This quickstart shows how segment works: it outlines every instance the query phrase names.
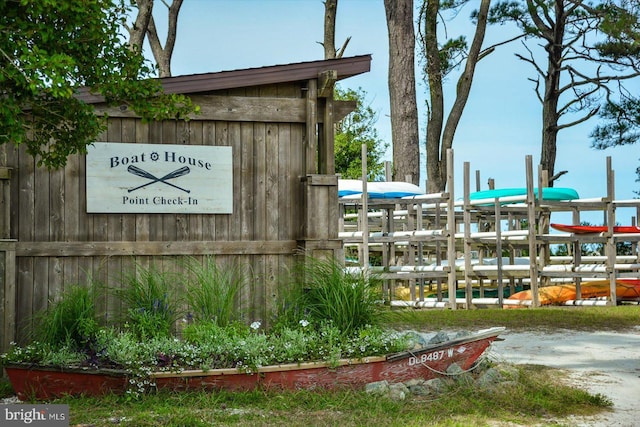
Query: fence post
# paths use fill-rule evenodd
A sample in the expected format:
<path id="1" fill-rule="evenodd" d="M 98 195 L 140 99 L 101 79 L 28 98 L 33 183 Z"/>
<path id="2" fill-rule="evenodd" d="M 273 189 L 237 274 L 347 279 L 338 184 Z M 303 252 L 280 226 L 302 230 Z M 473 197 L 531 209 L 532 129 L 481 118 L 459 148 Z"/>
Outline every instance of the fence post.
<path id="1" fill-rule="evenodd" d="M 16 339 L 16 270 L 15 241 L 5 240 L 0 240 L 0 300 L 2 303 L 0 306 L 0 330 L 2 333 L 2 338 L 0 341 L 0 354 L 8 351 L 10 343 Z"/>

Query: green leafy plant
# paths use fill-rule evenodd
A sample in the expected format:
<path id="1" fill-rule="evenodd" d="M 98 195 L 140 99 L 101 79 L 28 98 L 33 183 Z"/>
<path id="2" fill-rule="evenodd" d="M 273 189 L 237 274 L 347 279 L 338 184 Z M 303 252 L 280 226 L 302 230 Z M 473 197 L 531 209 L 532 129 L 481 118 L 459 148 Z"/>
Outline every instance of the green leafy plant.
<path id="1" fill-rule="evenodd" d="M 359 358 L 398 352 L 408 349 L 410 342 L 405 335 L 387 331 L 371 326 L 348 337 L 331 322 L 324 322 L 316 328 L 307 322 L 300 322 L 296 328 L 284 328 L 276 332 L 262 330 L 260 322 L 253 322 L 250 326 L 236 322 L 223 327 L 211 321 L 191 323 L 184 328 L 182 340 L 171 336 L 156 336 L 142 338 L 130 329 L 103 328 L 96 332 L 93 345 L 81 352 L 64 345 L 55 347 L 41 342 L 35 342 L 23 347 L 12 345 L 9 352 L 0 355 L 0 365 L 27 363 L 42 366 L 122 369 L 129 377 L 128 397 L 135 399 L 152 389 L 155 384 L 149 373 L 161 371 L 178 372 L 195 369 L 208 370 L 222 368 L 235 368 L 242 372 L 255 373 L 262 366 L 313 361 L 323 361 L 334 367 L 341 358 Z"/>
<path id="2" fill-rule="evenodd" d="M 181 316 L 179 294 L 179 281 L 175 275 L 160 271 L 154 266 L 147 268 L 138 266 L 135 273 L 125 277 L 123 287 L 115 290 L 116 294 L 121 298 L 125 306 L 124 320 L 125 326 L 141 339 L 162 336 L 166 337 L 171 335 L 174 330 L 176 322 Z"/>
<path id="3" fill-rule="evenodd" d="M 180 308 L 182 301 L 177 295 L 183 288 L 175 275 L 150 268 L 137 267 L 135 274 L 126 276 L 122 287 L 114 290 L 124 303 L 123 329 L 115 326 L 98 328 L 93 318 L 95 314 L 88 289 L 81 288 L 54 308 L 65 312 L 64 317 L 56 310 L 54 318 L 71 318 L 74 328 L 62 328 L 64 340 L 49 338 L 35 341 L 25 347 L 11 346 L 10 351 L 0 357 L 2 364 L 26 362 L 39 365 L 105 367 L 125 370 L 128 374 L 130 386 L 127 392 L 132 399 L 138 397 L 154 386 L 149 374 L 155 371 L 180 371 L 186 369 L 201 369 L 234 368 L 244 372 L 256 372 L 261 366 L 310 361 L 326 361 L 331 365 L 343 358 L 358 358 L 405 351 L 411 343 L 403 334 L 386 331 L 374 324 L 377 302 L 373 288 L 377 284 L 367 277 L 348 274 L 337 262 L 308 259 L 301 273 L 304 280 L 297 281 L 283 303 L 281 312 L 287 313 L 287 320 L 267 331 L 258 320 L 248 325 L 239 321 L 235 309 L 237 297 L 244 285 L 242 269 L 234 267 L 224 270 L 207 257 L 205 264 L 190 264 L 186 298 L 190 308 L 199 307 L 192 321 L 185 326 L 179 339 L 173 326 L 181 316 Z M 91 307 L 85 312 L 61 307 Z M 50 332 L 46 323 L 41 323 L 39 329 Z"/>
<path id="4" fill-rule="evenodd" d="M 180 94 L 165 94 L 159 81 L 153 78 L 155 69 L 139 50 L 131 50 L 122 32 L 124 23 L 130 14 L 133 2 L 126 0 L 97 0 L 87 1 L 49 0 L 0 1 L 0 36 L 2 99 L 0 106 L 0 143 L 25 144 L 26 152 L 36 159 L 38 166 L 57 168 L 65 165 L 68 157 L 75 153 L 85 153 L 88 145 L 95 141 L 107 127 L 105 116 L 97 114 L 93 106 L 77 96 L 78 88 L 84 86 L 94 94 L 103 96 L 107 104 L 114 105 L 125 104 L 146 120 L 182 119 L 199 110 L 188 97 Z"/>
<path id="5" fill-rule="evenodd" d="M 242 319 L 242 314 L 238 309 L 238 297 L 246 287 L 245 272 L 238 264 L 230 264 L 223 266 L 218 266 L 213 257 L 206 257 L 202 263 L 196 259 L 190 258 L 186 265 L 186 270 L 189 275 L 186 284 L 186 298 L 189 308 L 189 312 L 194 321 L 211 321 L 221 326 L 225 326 Z"/>
<path id="6" fill-rule="evenodd" d="M 380 308 L 379 281 L 375 276 L 369 275 L 365 272 L 353 272 L 346 270 L 342 264 L 336 259 L 320 259 L 306 258 L 298 277 L 304 290 L 296 292 L 300 299 L 296 304 L 302 307 L 307 318 L 318 324 L 325 320 L 330 319 L 339 330 L 346 334 L 351 334 L 368 325 L 373 325 L 377 323 L 377 314 Z"/>
<path id="7" fill-rule="evenodd" d="M 34 339 L 54 348 L 66 344 L 73 349 L 80 349 L 88 343 L 98 329 L 94 297 L 93 285 L 87 286 L 74 285 L 70 287 L 61 295 L 59 300 L 51 303 L 47 309 L 37 314 L 34 319 L 32 335 Z"/>

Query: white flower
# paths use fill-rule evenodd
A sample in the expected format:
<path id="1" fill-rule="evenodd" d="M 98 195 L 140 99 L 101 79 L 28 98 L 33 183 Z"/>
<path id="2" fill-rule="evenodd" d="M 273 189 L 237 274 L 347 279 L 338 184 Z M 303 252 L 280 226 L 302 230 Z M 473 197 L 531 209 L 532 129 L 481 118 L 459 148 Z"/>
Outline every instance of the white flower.
<path id="1" fill-rule="evenodd" d="M 256 330 L 260 328 L 261 324 L 261 322 L 259 321 L 254 321 L 250 326 L 251 329 Z"/>
<path id="2" fill-rule="evenodd" d="M 303 328 L 309 325 L 309 322 L 307 320 L 303 319 L 299 321 L 300 324 Z"/>

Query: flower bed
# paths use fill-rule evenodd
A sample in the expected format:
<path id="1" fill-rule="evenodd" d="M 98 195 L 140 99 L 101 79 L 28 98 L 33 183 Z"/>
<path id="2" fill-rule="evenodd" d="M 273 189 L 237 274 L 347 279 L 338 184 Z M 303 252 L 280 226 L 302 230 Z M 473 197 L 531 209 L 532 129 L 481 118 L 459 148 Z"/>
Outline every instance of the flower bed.
<path id="1" fill-rule="evenodd" d="M 137 370 L 114 370 L 95 368 L 52 369 L 36 366 L 8 364 L 5 367 L 19 399 L 47 399 L 64 395 L 99 395 L 110 392 L 117 393 L 130 393 L 133 397 L 152 389 L 196 390 L 248 390 L 260 387 L 264 389 L 277 388 L 281 389 L 359 387 L 378 381 L 400 382 L 415 379 L 423 380 L 450 375 L 450 369 L 455 365 L 460 372 L 471 370 L 479 357 L 503 329 L 496 328 L 448 341 L 388 355 L 318 362 L 309 362 L 261 366 L 249 371 L 244 365 L 236 368 L 193 369 L 187 370 L 175 365 L 170 369 L 155 370 L 140 364 Z"/>
<path id="2" fill-rule="evenodd" d="M 452 349 L 439 349 L 418 359 L 412 352 L 417 346 L 413 335 L 387 331 L 376 324 L 379 302 L 373 277 L 348 273 L 335 261 L 309 261 L 289 288 L 283 288 L 269 320 L 271 327 L 266 331 L 260 321 L 246 321 L 242 312 L 235 309 L 238 293 L 242 291 L 244 273 L 233 268 L 221 269 L 208 259 L 203 265 L 195 261 L 188 267 L 189 274 L 180 278 L 153 270 L 140 270 L 126 279 L 124 285 L 112 292 L 123 301 L 122 317 L 110 325 L 102 325 L 95 309 L 95 294 L 90 286 L 71 287 L 45 312 L 34 318 L 34 340 L 26 346 L 14 345 L 0 357 L 0 363 L 6 367 L 21 399 L 31 395 L 40 398 L 61 394 L 124 392 L 134 398 L 158 387 L 189 388 L 196 386 L 248 389 L 257 386 L 332 386 L 336 384 L 361 384 L 366 380 L 374 381 L 436 363 L 436 370 L 459 362 L 468 367 L 470 353 L 477 358 L 492 338 L 485 339 L 476 352 L 465 351 L 472 342 L 460 348 L 460 355 Z M 376 365 L 368 362 L 401 352 L 406 360 L 388 371 L 390 365 Z M 305 283 L 297 281 L 298 277 L 305 277 Z M 410 369 L 406 361 L 413 361 Z"/>
<path id="3" fill-rule="evenodd" d="M 49 378 L 53 381 L 64 382 L 53 372 L 86 373 L 105 373 L 106 377 L 128 377 L 126 391 L 133 396 L 138 396 L 157 385 L 150 374 L 154 372 L 178 373 L 196 370 L 205 372 L 216 370 L 249 374 L 247 381 L 264 366 L 287 364 L 299 364 L 312 361 L 323 362 L 330 366 L 339 364 L 342 359 L 357 359 L 400 352 L 414 345 L 408 336 L 368 325 L 351 335 L 342 334 L 330 321 L 314 328 L 305 320 L 296 329 L 286 328 L 268 333 L 261 331 L 255 322 L 250 326 L 235 324 L 224 327 L 211 323 L 202 322 L 189 325 L 183 332 L 183 338 L 169 337 L 156 337 L 141 341 L 131 332 L 112 329 L 100 329 L 95 335 L 94 340 L 81 350 L 75 349 L 69 344 L 54 348 L 49 345 L 37 342 L 24 346 L 13 345 L 9 351 L 1 356 L 1 363 L 8 367 L 29 366 L 39 368 L 38 378 Z M 111 379 L 99 379 L 96 375 L 95 380 L 115 384 Z M 70 384 L 65 384 L 73 395 L 76 391 Z"/>

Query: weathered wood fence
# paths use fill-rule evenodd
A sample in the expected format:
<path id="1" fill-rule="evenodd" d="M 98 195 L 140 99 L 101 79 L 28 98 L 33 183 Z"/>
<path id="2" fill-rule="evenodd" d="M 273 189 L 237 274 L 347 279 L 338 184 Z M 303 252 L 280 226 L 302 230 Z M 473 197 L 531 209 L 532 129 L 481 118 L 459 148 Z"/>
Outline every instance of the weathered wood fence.
<path id="1" fill-rule="evenodd" d="M 98 140 L 113 143 L 144 143 L 232 147 L 233 210 L 231 214 L 153 213 L 87 213 L 86 155 L 72 155 L 63 169 L 52 170 L 36 167 L 36 161 L 23 149 L 7 144 L 0 147 L 0 293 L 3 303 L 0 317 L 2 336 L 0 352 L 12 341 L 24 341 L 24 328 L 30 325 L 34 314 L 59 297 L 66 286 L 94 281 L 110 286 L 120 286 L 123 275 L 134 273 L 137 267 L 157 266 L 165 270 L 177 270 L 177 261 L 185 257 L 203 258 L 211 255 L 221 264 L 233 261 L 248 268 L 251 287 L 241 298 L 241 307 L 248 310 L 252 319 L 265 319 L 279 291 L 280 280 L 298 259 L 301 251 L 312 256 L 341 255 L 342 243 L 338 238 L 337 183 L 333 162 L 333 125 L 353 109 L 355 103 L 333 101 L 334 80 L 369 71 L 371 57 L 367 56 L 162 79 L 166 93 L 187 93 L 201 108 L 201 113 L 188 121 L 144 122 L 125 108 L 109 108 L 92 95 L 84 94 L 86 102 L 95 103 L 98 112 L 106 111 L 109 115 L 107 130 Z M 120 302 L 109 294 L 100 308 L 108 317 L 120 309 Z"/>

